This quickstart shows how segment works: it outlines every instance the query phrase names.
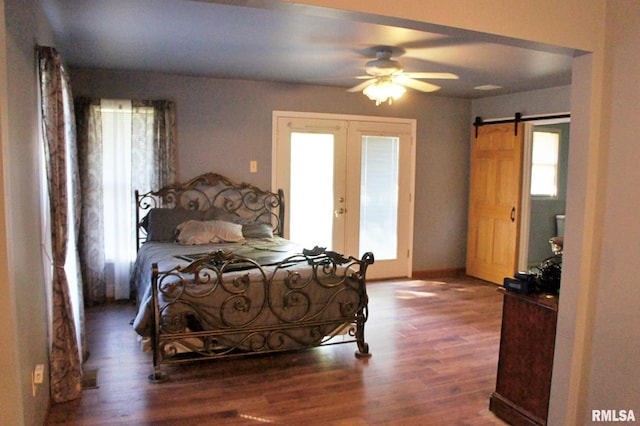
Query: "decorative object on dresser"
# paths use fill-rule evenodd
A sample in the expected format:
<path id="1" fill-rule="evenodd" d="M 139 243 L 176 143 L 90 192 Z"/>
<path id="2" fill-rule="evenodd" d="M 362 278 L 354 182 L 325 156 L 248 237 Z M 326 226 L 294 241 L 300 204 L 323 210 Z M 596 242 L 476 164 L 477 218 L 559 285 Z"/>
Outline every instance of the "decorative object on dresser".
<path id="1" fill-rule="evenodd" d="M 559 253 L 545 259 L 537 266 L 532 267 L 529 272 L 516 272 L 513 278 L 509 277 L 505 277 L 503 281 L 503 286 L 507 290 L 525 294 L 532 293 L 543 293 L 558 297 L 560 290 L 563 254 Z"/>
<path id="2" fill-rule="evenodd" d="M 364 326 L 368 316 L 368 299 L 366 291 L 366 270 L 374 261 L 373 253 L 365 253 L 360 259 L 319 248 L 307 250 L 284 238 L 284 193 L 266 191 L 246 183 L 237 184 L 222 175 L 207 173 L 188 182 L 145 194 L 136 193 L 138 229 L 136 235 L 138 250 L 132 281 L 139 307 L 133 327 L 153 352 L 153 372 L 148 378 L 156 383 L 167 379 L 160 364 L 242 356 L 345 343 L 356 343 L 358 358 L 371 356 L 364 338 Z"/>
<path id="3" fill-rule="evenodd" d="M 521 294 L 502 290 L 504 294 L 503 312 L 496 388 L 490 399 L 489 409 L 500 418 L 511 424 L 520 425 L 545 425 L 547 419 L 555 342 L 557 311 L 557 297 L 546 294 Z"/>

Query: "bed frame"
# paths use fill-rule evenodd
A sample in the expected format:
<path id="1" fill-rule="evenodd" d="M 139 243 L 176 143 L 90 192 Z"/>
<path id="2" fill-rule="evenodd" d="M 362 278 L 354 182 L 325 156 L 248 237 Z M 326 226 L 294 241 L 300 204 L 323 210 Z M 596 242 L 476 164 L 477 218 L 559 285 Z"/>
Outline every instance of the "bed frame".
<path id="1" fill-rule="evenodd" d="M 148 377 L 151 382 L 163 382 L 167 377 L 160 365 L 295 350 L 345 343 L 357 343 L 356 358 L 371 357 L 364 335 L 364 327 L 368 317 L 368 298 L 366 290 L 366 270 L 374 261 L 373 253 L 366 253 L 360 260 L 317 247 L 294 255 L 274 265 L 263 266 L 251 259 L 220 251 L 207 254 L 185 266 L 162 271 L 154 263 L 152 271 L 152 300 L 153 318 L 151 336 L 153 356 L 153 373 Z M 283 192 L 271 193 L 245 183 L 237 184 L 220 175 L 211 173 L 194 178 L 186 183 L 141 195 L 136 192 L 138 230 L 136 235 L 138 248 L 144 241 L 143 213 L 153 207 L 203 209 L 214 206 L 247 219 L 272 223 L 275 235 L 283 236 L 284 201 Z M 198 303 L 201 298 L 208 298 L 216 308 L 202 309 Z"/>
<path id="2" fill-rule="evenodd" d="M 365 281 L 367 266 L 373 263 L 373 254 L 367 253 L 362 259 L 346 258 L 335 252 L 314 249 L 284 260 L 275 266 L 273 270 L 267 270 L 250 259 L 219 252 L 197 260 L 183 268 L 177 267 L 168 271 L 159 271 L 154 264 L 152 282 L 153 292 L 154 319 L 152 328 L 153 372 L 148 379 L 153 382 L 165 381 L 167 377 L 159 366 L 164 363 L 178 363 L 206 359 L 226 358 L 355 342 L 358 349 L 355 353 L 356 358 L 370 357 L 369 348 L 364 338 L 364 327 L 368 317 L 368 300 Z M 216 300 L 219 307 L 214 312 L 195 309 L 189 313 L 190 318 L 183 318 L 184 311 L 177 308 L 178 314 L 164 315 L 173 306 L 182 304 L 191 305 L 192 301 L 203 295 Z M 176 323 L 198 323 L 196 330 L 188 332 L 173 330 Z M 305 276 L 294 269 L 288 270 L 293 264 L 307 263 L 310 272 Z M 241 274 L 234 273 L 234 264 L 252 268 Z M 178 348 L 188 349 L 182 354 Z"/>
<path id="3" fill-rule="evenodd" d="M 276 193 L 266 191 L 248 183 L 236 183 L 224 176 L 216 173 L 207 173 L 196 177 L 185 183 L 174 184 L 158 190 L 145 193 L 135 192 L 136 248 L 146 241 L 147 235 L 144 218 L 152 208 L 179 208 L 193 210 L 206 210 L 215 207 L 242 218 L 247 221 L 270 223 L 273 228 L 274 235 L 284 237 L 284 223 L 285 213 L 284 194 L 281 189 Z"/>

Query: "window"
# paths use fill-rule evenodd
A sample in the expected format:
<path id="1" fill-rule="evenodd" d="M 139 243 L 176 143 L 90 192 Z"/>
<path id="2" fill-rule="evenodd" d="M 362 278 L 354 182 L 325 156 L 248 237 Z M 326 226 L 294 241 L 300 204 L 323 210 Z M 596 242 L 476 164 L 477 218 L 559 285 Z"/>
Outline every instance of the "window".
<path id="1" fill-rule="evenodd" d="M 133 219 L 135 213 L 132 195 L 135 189 L 140 189 L 140 177 L 148 181 L 149 174 L 145 167 L 136 167 L 136 152 L 141 151 L 141 158 L 153 159 L 152 131 L 153 119 L 153 108 L 147 107 L 133 108 L 131 101 L 102 99 L 98 108 L 100 108 L 102 135 L 102 215 L 104 230 L 104 253 L 107 269 L 107 294 L 118 299 L 129 298 L 130 290 L 128 285 L 131 265 L 135 259 L 135 250 L 132 242 L 135 226 Z M 150 189 L 148 183 L 141 189 Z"/>
<path id="2" fill-rule="evenodd" d="M 531 179 L 531 195 L 538 197 L 556 197 L 558 193 L 558 169 L 559 151 L 560 133 L 556 131 L 539 131 L 533 131 Z"/>
<path id="3" fill-rule="evenodd" d="M 130 269 L 136 254 L 134 207 L 133 192 L 137 189 L 143 193 L 173 183 L 175 176 L 175 110 L 173 102 L 160 100 L 156 101 L 78 98 L 76 102 L 76 110 L 79 145 L 80 168 L 82 185 L 82 234 L 81 255 L 87 303 L 103 303 L 107 298 L 126 299 L 130 297 L 129 279 Z"/>

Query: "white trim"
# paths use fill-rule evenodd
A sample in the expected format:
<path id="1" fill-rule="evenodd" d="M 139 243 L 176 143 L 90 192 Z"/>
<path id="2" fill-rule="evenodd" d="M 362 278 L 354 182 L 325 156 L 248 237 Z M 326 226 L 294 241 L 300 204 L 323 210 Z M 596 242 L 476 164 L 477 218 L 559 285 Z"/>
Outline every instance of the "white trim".
<path id="1" fill-rule="evenodd" d="M 285 111 L 273 110 L 273 120 L 282 117 L 314 119 L 339 120 L 354 121 L 361 121 L 395 123 L 403 123 L 412 125 L 412 129 L 415 133 L 416 124 L 416 120 L 414 119 L 390 117 L 374 116 L 343 114 L 323 113 L 292 111 Z"/>
<path id="2" fill-rule="evenodd" d="M 518 254 L 518 271 L 527 271 L 528 267 L 528 250 L 530 237 L 531 205 L 531 196 L 530 192 L 531 176 L 531 155 L 533 139 L 533 133 L 534 127 L 563 123 L 570 123 L 571 119 L 567 118 L 558 118 L 546 120 L 532 121 L 524 123 L 523 163 L 522 180 L 520 223 L 520 232 Z"/>
<path id="3" fill-rule="evenodd" d="M 531 157 L 534 123 L 524 123 L 524 136 L 522 162 L 522 186 L 520 208 L 520 231 L 518 255 L 518 271 L 528 271 L 528 251 L 530 236 L 531 204 L 530 190 L 531 180 Z"/>

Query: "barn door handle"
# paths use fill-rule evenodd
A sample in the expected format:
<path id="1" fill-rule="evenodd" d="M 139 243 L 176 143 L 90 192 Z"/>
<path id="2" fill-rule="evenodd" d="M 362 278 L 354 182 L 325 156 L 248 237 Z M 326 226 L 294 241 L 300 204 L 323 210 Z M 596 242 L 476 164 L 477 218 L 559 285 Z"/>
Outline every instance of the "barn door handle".
<path id="1" fill-rule="evenodd" d="M 515 220 L 515 211 L 516 213 L 515 207 L 512 207 L 511 213 L 510 216 L 512 222 L 516 221 Z"/>

